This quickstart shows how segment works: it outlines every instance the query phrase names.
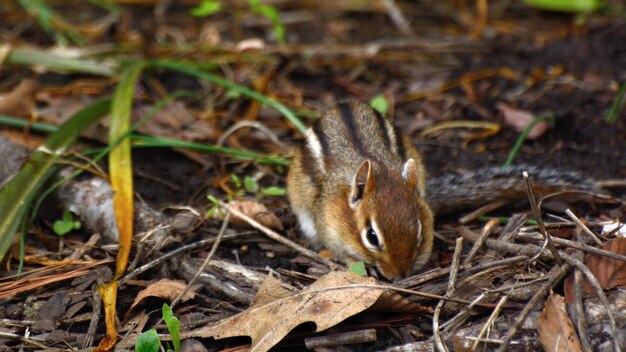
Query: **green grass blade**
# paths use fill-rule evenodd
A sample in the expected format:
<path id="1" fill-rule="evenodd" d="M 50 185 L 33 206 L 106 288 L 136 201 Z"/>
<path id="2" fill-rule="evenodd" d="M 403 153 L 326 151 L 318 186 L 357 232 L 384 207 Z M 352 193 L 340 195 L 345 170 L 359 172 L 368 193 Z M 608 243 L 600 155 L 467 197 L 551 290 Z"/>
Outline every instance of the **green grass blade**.
<path id="1" fill-rule="evenodd" d="M 114 192 L 113 200 L 114 212 L 117 224 L 119 236 L 118 244 L 119 248 L 116 265 L 115 278 L 119 278 L 125 271 L 131 248 L 133 232 L 133 215 L 134 209 L 132 163 L 130 139 L 126 138 L 131 127 L 132 108 L 137 84 L 141 73 L 146 66 L 143 60 L 129 64 L 124 70 L 114 93 L 112 100 L 109 133 L 109 141 L 112 146 L 119 138 L 123 138 L 109 153 L 109 171 L 111 188 Z"/>
<path id="2" fill-rule="evenodd" d="M 626 93 L 626 82 L 622 84 L 622 85 L 612 105 L 610 110 L 605 119 L 609 123 L 613 123 L 616 121 L 624 107 L 623 100 L 624 96 Z"/>
<path id="3" fill-rule="evenodd" d="M 19 173 L 0 190 L 0 208 L 3 212 L 0 216 L 0 261 L 4 258 L 26 208 L 45 181 L 58 169 L 56 162 L 69 148 L 77 138 L 80 132 L 107 113 L 110 107 L 109 100 L 96 103 L 84 109 L 76 114 L 47 139 L 45 143 L 32 154 L 29 160 L 22 168 Z"/>
<path id="4" fill-rule="evenodd" d="M 157 60 L 152 62 L 154 67 L 176 71 L 182 73 L 193 76 L 200 79 L 206 80 L 212 83 L 223 87 L 237 93 L 256 100 L 267 106 L 274 108 L 281 113 L 303 134 L 306 132 L 307 128 L 292 111 L 285 106 L 278 102 L 245 86 L 242 86 L 233 82 L 208 72 L 199 70 L 193 67 L 192 64 L 169 61 L 161 61 Z"/>
<path id="5" fill-rule="evenodd" d="M 21 118 L 5 115 L 0 115 L 0 125 L 3 126 L 13 127 L 20 128 L 26 128 L 31 131 L 50 134 L 55 132 L 60 128 L 54 125 L 46 123 L 36 122 L 31 123 L 23 118 Z"/>
<path id="6" fill-rule="evenodd" d="M 192 142 L 176 140 L 164 137 L 155 137 L 136 134 L 130 134 L 133 148 L 175 148 L 199 151 L 203 152 L 220 154 L 238 160 L 251 160 L 263 164 L 285 166 L 289 166 L 289 161 L 285 158 L 278 156 L 261 154 L 256 152 Z M 50 124 L 37 122 L 30 124 L 25 119 L 4 115 L 0 115 L 0 125 L 21 128 L 28 128 L 33 131 L 44 133 L 51 133 L 57 131 L 58 127 Z M 103 151 L 107 152 L 110 148 L 97 148 L 90 151 L 84 151 L 83 153 L 89 155 Z M 140 125 L 138 124 L 131 129 L 134 130 Z M 102 156 L 98 156 L 95 160 L 99 160 Z"/>
<path id="7" fill-rule="evenodd" d="M 551 124 L 554 120 L 554 116 L 551 112 L 543 115 L 536 116 L 525 128 L 520 134 L 514 146 L 509 153 L 508 157 L 502 167 L 507 167 L 511 166 L 515 157 L 519 151 L 523 143 L 530 132 L 538 123 L 546 121 Z"/>
<path id="8" fill-rule="evenodd" d="M 29 48 L 13 48 L 4 63 L 33 66 L 42 66 L 50 70 L 65 73 L 69 72 L 74 73 L 84 73 L 105 76 L 113 76 L 116 72 L 116 68 L 104 63 L 93 60 L 70 58 L 51 54 L 44 50 Z M 6 46 L 0 43 L 0 51 L 6 50 Z"/>
<path id="9" fill-rule="evenodd" d="M 523 0 L 527 5 L 541 9 L 556 11 L 580 13 L 588 13 L 600 9 L 605 5 L 603 0 Z"/>
<path id="10" fill-rule="evenodd" d="M 139 135 L 132 135 L 131 138 L 133 143 L 133 147 L 154 148 L 179 148 L 204 152 L 221 154 L 228 157 L 239 160 L 249 160 L 257 162 L 261 164 L 288 166 L 290 161 L 282 157 L 262 154 L 250 151 L 218 146 L 196 143 L 177 140 L 164 137 L 155 137 Z"/>

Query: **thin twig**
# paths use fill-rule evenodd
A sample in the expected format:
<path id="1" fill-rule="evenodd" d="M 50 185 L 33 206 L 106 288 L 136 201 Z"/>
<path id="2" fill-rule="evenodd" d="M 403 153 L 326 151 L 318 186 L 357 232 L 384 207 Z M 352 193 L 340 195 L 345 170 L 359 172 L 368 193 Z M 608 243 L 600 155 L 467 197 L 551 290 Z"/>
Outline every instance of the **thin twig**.
<path id="1" fill-rule="evenodd" d="M 565 211 L 565 212 L 568 216 L 573 221 L 598 245 L 602 245 L 602 241 L 580 220 L 568 207 Z M 580 241 L 579 241 L 579 243 L 585 243 Z"/>
<path id="2" fill-rule="evenodd" d="M 83 343 L 83 349 L 88 349 L 86 348 L 91 347 L 94 340 L 95 335 L 97 331 L 98 323 L 100 321 L 102 300 L 97 289 L 97 284 L 95 283 L 91 286 L 92 292 L 92 315 L 85 339 Z"/>
<path id="3" fill-rule="evenodd" d="M 403 13 L 398 7 L 394 0 L 383 0 L 382 2 L 385 7 L 388 14 L 392 22 L 401 33 L 406 36 L 414 36 L 414 32 L 410 26 L 409 22 L 406 18 Z"/>
<path id="4" fill-rule="evenodd" d="M 498 260 L 490 261 L 477 265 L 471 264 L 463 264 L 459 268 L 467 273 L 479 272 L 490 268 L 503 267 L 507 267 L 528 260 L 528 256 L 520 255 L 522 256 L 517 256 Z M 419 277 L 412 277 L 399 282 L 398 286 L 406 288 L 411 287 L 418 287 L 418 286 L 438 279 L 450 274 L 450 268 L 446 267 L 419 274 Z"/>
<path id="5" fill-rule="evenodd" d="M 440 325 L 440 328 L 446 333 L 450 332 L 459 325 L 463 323 L 472 313 L 471 310 L 482 300 L 488 296 L 484 292 L 479 295 L 468 305 L 460 312 L 452 318 Z"/>
<path id="6" fill-rule="evenodd" d="M 495 201 L 481 207 L 463 216 L 458 220 L 460 224 L 465 224 L 474 220 L 479 217 L 488 213 L 504 206 L 512 202 L 510 199 L 500 199 Z"/>
<path id="7" fill-rule="evenodd" d="M 616 321 L 613 311 L 607 298 L 599 282 L 591 271 L 583 262 L 566 255 L 562 255 L 568 264 L 573 265 L 577 269 L 582 272 L 588 281 L 594 289 L 596 294 L 606 310 L 607 318 L 612 331 L 614 346 L 614 352 L 621 352 Z"/>
<path id="8" fill-rule="evenodd" d="M 509 329 L 506 335 L 497 351 L 498 352 L 505 352 L 509 344 L 526 319 L 528 315 L 543 298 L 548 292 L 551 289 L 567 275 L 572 268 L 572 265 L 568 264 L 564 264 L 553 275 L 549 281 L 536 292 L 523 309 L 514 323 Z"/>
<path id="9" fill-rule="evenodd" d="M 274 231 L 264 226 L 255 220 L 238 210 L 225 203 L 221 203 L 221 206 L 230 211 L 232 215 L 244 221 L 267 236 L 271 239 L 289 247 L 302 254 L 327 266 L 332 270 L 333 270 L 341 266 L 300 245 L 280 235 Z"/>
<path id="10" fill-rule="evenodd" d="M 450 297 L 454 295 L 456 282 L 458 274 L 459 267 L 462 250 L 463 238 L 457 238 L 455 246 L 455 249 L 451 265 L 450 277 L 445 297 Z M 447 352 L 448 350 L 442 338 L 439 327 L 439 317 L 445 301 L 440 299 L 435 309 L 433 316 L 433 337 L 437 350 L 443 352 Z"/>
<path id="11" fill-rule="evenodd" d="M 365 330 L 352 331 L 343 333 L 305 338 L 304 342 L 307 349 L 314 349 L 322 347 L 332 347 L 350 344 L 373 342 L 377 340 L 377 334 L 376 329 L 363 329 Z"/>
<path id="12" fill-rule="evenodd" d="M 471 351 L 475 351 L 478 345 L 490 326 L 493 324 L 499 313 L 506 303 L 509 297 L 505 294 L 500 300 L 492 313 L 489 318 L 485 323 L 478 336 L 471 348 Z"/>
<path id="13" fill-rule="evenodd" d="M 558 253 L 551 240 L 550 236 L 547 232 L 541 213 L 538 207 L 533 188 L 529 173 L 525 170 L 522 174 L 527 186 L 527 192 L 532 211 L 535 217 L 541 233 L 544 237 L 547 243 L 547 245 L 555 260 L 559 266 L 563 263 Z"/>
<path id="14" fill-rule="evenodd" d="M 604 305 L 609 323 L 611 327 L 615 342 L 614 351 L 618 352 L 621 351 L 617 337 L 617 327 L 614 315 L 607 298 L 600 284 L 593 274 L 582 262 L 575 259 L 568 255 L 561 254 L 561 258 L 571 267 L 572 266 L 581 271 L 585 276 L 594 289 L 601 303 Z M 526 254 L 535 255 L 541 251 L 537 246 L 529 245 L 522 246 L 510 243 L 506 243 L 498 240 L 488 239 L 485 243 L 489 247 L 507 252 L 519 254 Z M 465 231 L 462 226 L 459 233 L 464 237 L 472 241 L 477 240 L 477 236 L 470 231 Z M 550 253 L 543 253 L 538 255 L 541 258 L 556 260 Z M 509 334 L 515 334 L 519 326 L 514 329 L 510 330 L 507 336 L 509 342 L 514 336 Z M 497 351 L 504 352 L 506 347 L 504 344 L 504 345 Z M 545 285 L 539 292 L 545 291 L 546 287 L 551 285 Z M 524 313 L 530 302 L 523 311 Z M 537 296 L 535 295 L 533 299 Z"/>
<path id="15" fill-rule="evenodd" d="M 556 237 L 554 237 L 553 240 L 557 245 L 561 245 L 593 254 L 624 262 L 626 262 L 626 256 L 624 255 L 612 252 L 584 244 Z M 534 235 L 529 233 L 527 234 L 519 234 L 519 239 L 542 240 L 540 235 Z"/>
<path id="16" fill-rule="evenodd" d="M 0 331 L 0 338 L 13 339 L 17 339 L 25 343 L 31 344 L 37 347 L 42 350 L 50 350 L 50 347 L 38 342 L 38 341 L 34 340 L 39 338 L 33 337 L 29 337 L 23 336 L 8 332 Z M 42 340 L 42 342 L 47 342 L 44 340 Z"/>
<path id="17" fill-rule="evenodd" d="M 172 301 L 171 306 L 172 309 L 177 305 L 184 296 L 191 288 L 193 284 L 197 281 L 200 276 L 204 272 L 210 261 L 214 255 L 228 227 L 230 219 L 230 211 L 226 210 L 226 211 L 222 225 L 214 243 L 213 244 L 211 249 L 204 261 L 198 269 L 193 277 L 187 284 L 184 289 L 180 292 L 174 301 Z"/>
<path id="18" fill-rule="evenodd" d="M 223 132 L 216 142 L 216 146 L 222 146 L 225 140 L 233 133 L 238 129 L 248 127 L 255 128 L 259 130 L 265 134 L 272 142 L 284 150 L 290 149 L 283 143 L 280 140 L 274 132 L 270 129 L 261 123 L 256 121 L 243 120 L 236 123 Z"/>
<path id="19" fill-rule="evenodd" d="M 545 281 L 549 278 L 546 277 L 539 277 L 539 278 L 532 280 L 515 284 L 511 285 L 504 285 L 496 289 L 487 290 L 487 292 L 493 293 L 506 292 L 506 291 L 511 292 L 517 289 L 528 286 L 533 285 L 534 285 L 540 282 Z"/>
<path id="20" fill-rule="evenodd" d="M 468 255 L 463 262 L 465 264 L 471 262 L 477 254 L 487 237 L 489 237 L 499 222 L 499 220 L 494 218 L 488 221 L 485 225 L 478 240 L 474 244 L 471 249 Z"/>
<path id="21" fill-rule="evenodd" d="M 119 286 L 122 286 L 124 283 L 133 278 L 148 270 L 161 264 L 167 260 L 184 252 L 203 247 L 212 244 L 216 241 L 216 237 L 203 240 L 199 241 L 184 246 L 165 254 L 159 257 L 154 260 L 139 267 L 126 275 L 119 281 Z M 238 238 L 242 236 L 241 234 L 235 234 L 231 235 L 224 235 L 221 240 L 233 239 Z"/>
<path id="22" fill-rule="evenodd" d="M 592 352 L 592 349 L 589 343 L 589 339 L 587 333 L 586 321 L 583 303 L 583 285 L 582 274 L 579 270 L 575 270 L 574 275 L 574 305 L 576 317 L 576 325 L 582 348 L 586 352 Z M 576 238 L 577 241 L 582 242 L 583 241 L 580 228 L 577 228 L 575 232 Z M 583 260 L 583 252 L 578 251 L 572 255 L 573 258 L 579 260 Z"/>

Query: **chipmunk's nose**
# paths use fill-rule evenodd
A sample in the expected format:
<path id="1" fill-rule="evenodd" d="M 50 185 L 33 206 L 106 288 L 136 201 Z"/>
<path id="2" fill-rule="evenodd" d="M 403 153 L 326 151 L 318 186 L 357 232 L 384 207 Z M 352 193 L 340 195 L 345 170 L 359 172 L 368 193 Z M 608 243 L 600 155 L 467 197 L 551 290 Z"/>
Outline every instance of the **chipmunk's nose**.
<path id="1" fill-rule="evenodd" d="M 381 265 L 377 266 L 379 272 L 387 279 L 391 281 L 397 281 L 409 276 L 412 274 L 412 267 L 406 268 L 407 269 L 397 268 L 385 268 Z"/>

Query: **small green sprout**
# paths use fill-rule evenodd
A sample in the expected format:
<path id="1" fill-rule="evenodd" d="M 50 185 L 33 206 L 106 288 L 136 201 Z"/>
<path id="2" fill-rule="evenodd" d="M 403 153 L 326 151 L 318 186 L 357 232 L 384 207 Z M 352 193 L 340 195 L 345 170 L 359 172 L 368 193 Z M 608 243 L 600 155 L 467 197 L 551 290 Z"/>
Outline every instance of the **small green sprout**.
<path id="1" fill-rule="evenodd" d="M 382 115 L 386 115 L 389 110 L 389 106 L 390 104 L 388 100 L 384 95 L 380 94 L 375 96 L 371 99 L 369 103 L 370 107 L 377 111 L 378 112 Z"/>
<path id="2" fill-rule="evenodd" d="M 149 330 L 142 333 L 137 339 L 135 346 L 135 352 L 158 352 L 160 347 L 160 343 L 159 336 L 154 328 Z"/>
<path id="3" fill-rule="evenodd" d="M 180 340 L 180 322 L 173 314 L 172 310 L 167 303 L 163 303 L 162 312 L 163 318 L 166 324 L 171 337 L 175 352 L 180 352 L 181 341 Z"/>
<path id="4" fill-rule="evenodd" d="M 353 263 L 349 266 L 348 271 L 352 272 L 358 275 L 363 277 L 367 276 L 365 265 L 363 261 L 358 261 Z"/>
<path id="5" fill-rule="evenodd" d="M 81 228 L 81 222 L 78 220 L 74 220 L 73 215 L 71 212 L 67 210 L 63 212 L 62 219 L 56 220 L 53 224 L 53 230 L 57 235 L 62 236 L 70 232 Z"/>

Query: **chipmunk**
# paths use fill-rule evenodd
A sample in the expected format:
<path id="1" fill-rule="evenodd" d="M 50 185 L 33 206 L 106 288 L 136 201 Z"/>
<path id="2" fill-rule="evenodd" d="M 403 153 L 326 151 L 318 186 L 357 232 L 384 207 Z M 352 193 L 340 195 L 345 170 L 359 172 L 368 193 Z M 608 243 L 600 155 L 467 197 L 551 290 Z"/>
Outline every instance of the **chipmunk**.
<path id="1" fill-rule="evenodd" d="M 388 279 L 393 280 L 407 276 L 427 262 L 432 248 L 433 238 L 433 213 L 425 200 L 426 176 L 420 154 L 404 135 L 385 118 L 364 104 L 356 102 L 349 102 L 327 112 L 307 131 L 305 143 L 297 149 L 287 177 L 287 192 L 292 208 L 298 219 L 302 232 L 314 246 L 327 248 L 343 261 L 361 261 L 374 266 Z"/>
<path id="2" fill-rule="evenodd" d="M 340 104 L 327 112 L 306 132 L 304 143 L 296 150 L 287 178 L 287 193 L 292 208 L 298 219 L 301 230 L 314 247 L 325 247 L 341 260 L 348 262 L 360 260 L 377 268 L 382 275 L 391 280 L 403 278 L 424 265 L 429 259 L 433 243 L 433 212 L 443 212 L 504 197 L 519 199 L 525 197 L 525 186 L 521 176 L 522 171 L 527 170 L 540 181 L 536 190 L 539 195 L 570 188 L 597 192 L 598 189 L 592 181 L 581 177 L 576 173 L 520 166 L 503 169 L 494 167 L 480 170 L 465 176 L 449 175 L 426 182 L 426 174 L 420 154 L 405 135 L 393 126 L 391 122 L 363 103 L 353 102 Z"/>

